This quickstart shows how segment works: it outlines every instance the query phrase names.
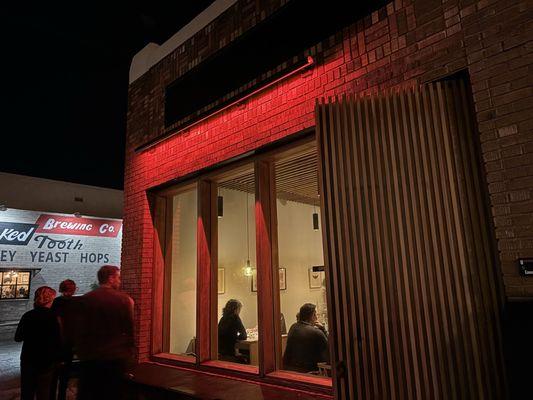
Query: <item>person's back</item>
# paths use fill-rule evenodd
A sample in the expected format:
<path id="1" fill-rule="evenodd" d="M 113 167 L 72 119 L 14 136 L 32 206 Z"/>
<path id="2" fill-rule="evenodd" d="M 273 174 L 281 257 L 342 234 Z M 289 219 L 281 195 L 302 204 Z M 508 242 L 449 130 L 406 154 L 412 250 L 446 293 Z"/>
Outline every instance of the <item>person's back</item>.
<path id="1" fill-rule="evenodd" d="M 82 296 L 79 300 L 79 309 L 83 318 L 82 328 L 80 334 L 79 342 L 77 347 L 78 355 L 81 360 L 103 360 L 126 359 L 132 356 L 134 348 L 133 327 L 133 313 L 132 300 L 127 294 L 108 287 L 100 287 Z"/>
<path id="2" fill-rule="evenodd" d="M 327 361 L 327 339 L 324 333 L 319 329 L 308 323 L 300 321 L 292 325 L 288 333 L 287 342 L 284 358 L 284 369 L 302 372 L 317 371 L 317 363 Z"/>
<path id="3" fill-rule="evenodd" d="M 34 309 L 25 313 L 18 324 L 14 340 L 23 343 L 20 359 L 21 399 L 32 399 L 36 396 L 40 399 L 55 399 L 55 394 L 57 380 L 56 375 L 58 364 L 61 357 L 61 339 L 59 322 L 54 312 L 50 310 L 54 298 L 56 294 L 55 290 L 47 286 L 41 286 L 35 292 Z"/>
<path id="4" fill-rule="evenodd" d="M 222 317 L 218 325 L 218 338 L 219 354 L 226 356 L 235 356 L 235 345 L 238 340 L 246 340 L 246 331 L 239 316 L 235 314 L 231 314 Z"/>
<path id="5" fill-rule="evenodd" d="M 78 312 L 77 307 L 77 298 L 73 296 L 60 296 L 55 298 L 51 306 L 51 310 L 59 320 L 61 329 L 63 348 L 63 358 L 65 362 L 70 362 L 73 356 L 72 351 L 73 344 L 76 331 L 76 320 Z"/>
<path id="6" fill-rule="evenodd" d="M 120 270 L 117 266 L 104 265 L 99 270 L 97 275 L 100 287 L 86 294 L 79 299 L 79 328 L 76 343 L 76 350 L 80 360 L 80 381 L 78 393 L 78 400 L 100 400 L 128 398 L 124 381 L 124 375 L 133 365 L 135 352 L 133 330 L 133 300 L 126 294 L 119 291 L 120 285 Z"/>
<path id="7" fill-rule="evenodd" d="M 21 354 L 21 361 L 32 365 L 37 368 L 47 368 L 59 360 L 61 347 L 59 325 L 55 315 L 49 308 L 41 307 L 37 307 L 23 314 L 15 335 L 15 341 L 23 343 Z"/>
<path id="8" fill-rule="evenodd" d="M 317 322 L 316 305 L 309 303 L 305 303 L 300 309 L 298 316 L 298 322 L 292 325 L 288 334 L 285 352 L 283 357 L 284 369 L 302 372 L 318 371 L 318 362 L 324 362 L 329 361 L 328 340 L 324 328 Z"/>

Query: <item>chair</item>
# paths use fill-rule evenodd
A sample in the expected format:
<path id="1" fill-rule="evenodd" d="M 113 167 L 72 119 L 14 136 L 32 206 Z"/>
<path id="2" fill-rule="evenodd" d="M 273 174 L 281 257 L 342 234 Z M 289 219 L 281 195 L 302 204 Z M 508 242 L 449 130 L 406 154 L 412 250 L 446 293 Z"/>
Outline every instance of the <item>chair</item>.
<path id="1" fill-rule="evenodd" d="M 196 356 L 195 349 L 195 343 L 196 339 L 194 336 L 190 341 L 185 352 L 186 355 Z"/>

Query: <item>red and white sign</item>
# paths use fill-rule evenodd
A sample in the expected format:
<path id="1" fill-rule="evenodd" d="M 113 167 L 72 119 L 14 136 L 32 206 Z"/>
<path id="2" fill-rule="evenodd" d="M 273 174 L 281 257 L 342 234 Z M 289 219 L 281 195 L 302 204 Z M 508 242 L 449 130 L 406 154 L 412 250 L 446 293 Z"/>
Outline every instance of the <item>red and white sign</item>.
<path id="1" fill-rule="evenodd" d="M 83 218 L 46 214 L 41 214 L 36 222 L 39 226 L 35 232 L 40 233 L 90 236 L 105 237 L 117 237 L 122 225 L 122 221 L 92 218 Z"/>

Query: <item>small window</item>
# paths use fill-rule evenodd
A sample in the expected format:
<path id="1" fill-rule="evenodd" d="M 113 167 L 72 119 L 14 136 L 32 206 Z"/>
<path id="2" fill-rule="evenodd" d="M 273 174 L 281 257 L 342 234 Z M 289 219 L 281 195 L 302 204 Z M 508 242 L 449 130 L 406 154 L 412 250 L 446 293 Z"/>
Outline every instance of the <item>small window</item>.
<path id="1" fill-rule="evenodd" d="M 27 271 L 12 270 L 10 271 L 0 272 L 0 299 L 29 299 L 30 276 L 31 272 Z"/>

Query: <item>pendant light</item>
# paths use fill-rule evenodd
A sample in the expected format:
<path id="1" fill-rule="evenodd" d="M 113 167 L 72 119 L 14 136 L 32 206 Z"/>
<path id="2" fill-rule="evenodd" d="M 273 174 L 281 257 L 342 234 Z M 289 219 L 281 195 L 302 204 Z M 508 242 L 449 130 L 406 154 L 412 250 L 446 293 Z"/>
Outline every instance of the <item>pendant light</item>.
<path id="1" fill-rule="evenodd" d="M 312 215 L 313 225 L 313 229 L 316 231 L 320 230 L 319 229 L 319 216 L 316 210 L 316 205 L 314 208 L 314 211 Z"/>
<path id="2" fill-rule="evenodd" d="M 312 215 L 313 225 L 313 229 L 316 231 L 320 230 L 319 229 L 319 216 L 316 210 L 316 203 L 314 203 L 314 211 Z M 317 196 L 320 197 L 318 186 L 318 170 L 317 173 Z"/>
<path id="3" fill-rule="evenodd" d="M 253 269 L 250 262 L 250 258 L 249 227 L 249 223 L 248 202 L 248 193 L 246 193 L 246 233 L 247 239 L 246 237 L 247 245 L 247 260 L 245 266 L 243 267 L 243 271 L 245 276 L 252 276 L 253 274 Z"/>
<path id="4" fill-rule="evenodd" d="M 222 218 L 223 216 L 223 196 L 220 195 L 220 190 L 218 187 L 217 205 L 217 214 L 218 218 Z"/>

